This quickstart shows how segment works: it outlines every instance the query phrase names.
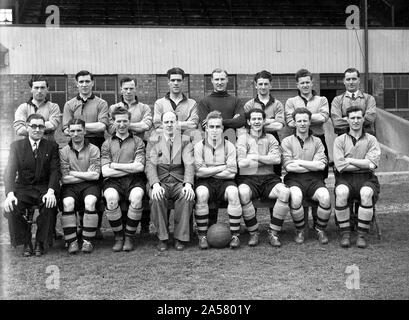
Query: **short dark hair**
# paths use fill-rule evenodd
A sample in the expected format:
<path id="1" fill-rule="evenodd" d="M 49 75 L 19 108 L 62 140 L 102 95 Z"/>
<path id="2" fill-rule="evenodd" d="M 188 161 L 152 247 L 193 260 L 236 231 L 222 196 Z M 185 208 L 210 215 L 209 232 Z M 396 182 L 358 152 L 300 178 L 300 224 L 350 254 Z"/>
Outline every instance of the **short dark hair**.
<path id="1" fill-rule="evenodd" d="M 359 79 L 360 75 L 360 72 L 355 68 L 351 67 L 349 68 L 344 71 L 344 79 L 347 72 L 348 73 L 352 73 L 356 72 Z"/>
<path id="2" fill-rule="evenodd" d="M 216 73 L 225 73 L 227 78 L 228 76 L 228 75 L 227 71 L 220 68 L 218 68 L 214 69 L 211 73 L 212 78 L 213 78 L 213 74 Z"/>
<path id="3" fill-rule="evenodd" d="M 346 114 L 349 119 L 349 114 L 355 112 L 361 111 L 363 116 L 364 114 L 364 110 L 357 106 L 351 106 L 353 107 L 349 107 L 346 111 Z"/>
<path id="4" fill-rule="evenodd" d="M 299 79 L 299 78 L 304 77 L 305 77 L 309 76 L 312 81 L 313 78 L 311 72 L 310 72 L 306 69 L 302 69 L 298 70 L 295 74 L 295 79 L 297 83 Z"/>
<path id="5" fill-rule="evenodd" d="M 125 108 L 121 106 L 119 106 L 115 108 L 111 115 L 113 120 L 115 121 L 115 119 L 116 115 L 120 115 L 127 114 L 130 121 L 131 117 L 131 113 Z"/>
<path id="6" fill-rule="evenodd" d="M 254 113 L 261 113 L 264 120 L 265 118 L 266 120 L 266 115 L 265 111 L 259 108 L 253 108 L 251 109 L 245 113 L 245 116 L 246 120 L 250 120 L 251 118 L 251 114 Z"/>
<path id="7" fill-rule="evenodd" d="M 68 129 L 70 126 L 71 125 L 78 125 L 78 124 L 82 126 L 84 129 L 86 124 L 85 121 L 83 119 L 75 118 L 70 120 L 69 121 L 67 125 Z"/>
<path id="8" fill-rule="evenodd" d="M 161 121 L 163 121 L 163 116 L 167 113 L 171 113 L 175 115 L 176 119 L 177 120 L 178 120 L 178 116 L 176 112 L 172 111 L 165 111 L 167 112 L 163 112 L 161 115 Z"/>
<path id="9" fill-rule="evenodd" d="M 120 86 L 121 88 L 124 83 L 134 81 L 136 87 L 137 83 L 137 80 L 134 78 L 129 77 L 125 77 L 121 79 L 120 82 Z"/>
<path id="10" fill-rule="evenodd" d="M 85 76 L 90 75 L 91 80 L 95 79 L 94 78 L 93 74 L 86 70 L 82 70 L 78 72 L 75 76 L 75 80 L 78 81 L 78 78 L 81 76 Z"/>
<path id="11" fill-rule="evenodd" d="M 172 68 L 167 71 L 167 76 L 169 80 L 171 78 L 169 77 L 173 74 L 177 74 L 182 75 L 182 79 L 186 78 L 185 77 L 185 73 L 184 70 L 178 67 L 174 67 Z"/>
<path id="12" fill-rule="evenodd" d="M 32 122 L 30 121 L 34 119 L 39 119 L 43 120 L 44 124 L 46 122 L 44 117 L 40 114 L 34 113 L 36 114 L 33 114 L 29 115 L 26 121 L 28 123 Z"/>
<path id="13" fill-rule="evenodd" d="M 28 83 L 30 87 L 31 88 L 32 88 L 33 82 L 41 81 L 45 81 L 47 88 L 49 87 L 48 81 L 47 78 L 46 78 L 42 75 L 32 75 L 29 81 L 28 82 Z"/>
<path id="14" fill-rule="evenodd" d="M 297 108 L 297 110 L 296 108 L 292 114 L 293 119 L 295 122 L 295 118 L 297 114 L 307 114 L 309 116 L 309 120 L 311 120 L 312 114 L 307 108 Z"/>
<path id="15" fill-rule="evenodd" d="M 272 74 L 269 72 L 265 70 L 263 70 L 255 74 L 254 78 L 254 82 L 258 83 L 257 82 L 257 80 L 261 78 L 264 79 L 268 79 L 271 83 L 273 79 L 273 78 Z"/>

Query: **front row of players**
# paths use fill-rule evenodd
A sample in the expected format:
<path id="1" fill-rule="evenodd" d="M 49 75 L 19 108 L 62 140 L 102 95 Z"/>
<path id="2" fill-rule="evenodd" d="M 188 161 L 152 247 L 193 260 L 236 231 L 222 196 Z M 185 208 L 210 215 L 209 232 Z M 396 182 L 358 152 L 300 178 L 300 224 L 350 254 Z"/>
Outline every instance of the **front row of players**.
<path id="1" fill-rule="evenodd" d="M 304 108 L 294 110 L 295 133 L 283 139 L 281 147 L 273 136 L 264 132 L 266 115 L 262 109 L 253 109 L 246 113 L 248 131 L 238 136 L 236 146 L 224 138 L 221 114 L 217 111 L 208 113 L 205 138 L 192 143 L 189 136 L 181 135 L 177 128 L 177 116 L 173 111 L 162 114 L 163 131 L 153 134 L 146 148 L 140 138 L 129 133 L 129 112 L 123 108 L 117 108 L 112 115 L 116 125 L 116 133 L 104 142 L 101 151 L 85 139 L 85 122 L 76 118 L 69 123 L 70 143 L 61 150 L 59 162 L 57 143 L 43 139 L 45 126 L 43 116 L 34 114 L 27 119 L 28 138 L 13 142 L 5 175 L 6 198 L 4 207 L 9 219 L 9 227 L 12 246 L 24 244 L 24 256 L 44 254 L 50 220 L 55 213 L 60 190 L 59 181 L 61 173 L 62 226 L 69 253 L 80 251 L 77 235 L 77 212 L 83 212 L 82 225 L 82 251 L 88 253 L 93 251 L 93 240 L 98 224 L 97 206 L 101 190 L 98 182 L 101 172 L 104 179 L 102 189 L 105 202 L 105 214 L 115 235 L 113 251 L 132 251 L 134 246 L 133 239 L 142 215 L 143 201 L 146 189 L 151 200 L 151 213 L 159 241 L 157 248 L 161 251 L 167 250 L 169 237 L 168 200 L 174 201 L 174 247 L 181 251 L 190 239 L 190 219 L 194 207 L 200 249 L 208 248 L 206 236 L 209 218 L 209 204 L 224 200 L 228 202 L 227 210 L 232 237 L 230 248 L 240 247 L 239 233 L 241 216 L 250 234 L 248 246 L 256 246 L 259 242 L 258 222 L 252 200 L 258 198 L 275 199 L 268 232 L 270 245 L 280 247 L 279 233 L 289 211 L 296 226 L 295 242 L 304 243 L 304 220 L 303 199 L 311 199 L 318 203 L 315 228 L 320 244 L 329 243 L 325 230 L 331 214 L 330 194 L 324 183 L 324 173 L 328 163 L 321 140 L 310 133 L 311 112 Z M 375 137 L 363 131 L 364 116 L 362 109 L 353 107 L 348 110 L 349 132 L 337 137 L 334 143 L 335 185 L 335 216 L 342 235 L 341 247 L 350 247 L 350 203 L 352 199 L 359 199 L 357 247 L 366 247 L 366 234 L 373 216 L 373 208 L 379 193 L 379 184 L 374 172 L 380 157 L 380 147 Z M 35 250 L 31 243 L 31 229 L 25 211 L 33 205 L 39 206 Z M 283 183 L 272 167 L 282 161 L 286 173 Z"/>

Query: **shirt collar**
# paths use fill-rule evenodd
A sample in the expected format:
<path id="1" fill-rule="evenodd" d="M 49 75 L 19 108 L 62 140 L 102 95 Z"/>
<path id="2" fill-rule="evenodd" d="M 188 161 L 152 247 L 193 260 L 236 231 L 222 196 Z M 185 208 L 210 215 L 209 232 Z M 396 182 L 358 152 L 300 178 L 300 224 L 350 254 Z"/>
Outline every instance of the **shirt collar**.
<path id="1" fill-rule="evenodd" d="M 33 102 L 33 97 L 31 97 L 26 103 L 29 105 L 34 106 L 32 107 L 38 108 L 37 105 L 36 106 Z M 47 103 L 49 101 L 46 97 L 45 100 L 39 105 Z"/>
<path id="2" fill-rule="evenodd" d="M 28 137 L 30 144 L 33 150 L 34 148 L 34 144 L 35 142 L 37 143 L 37 147 L 38 149 L 41 141 L 41 139 L 36 141 L 34 141 L 32 138 Z"/>
<path id="3" fill-rule="evenodd" d="M 251 134 L 251 128 L 249 128 L 248 132 L 249 136 L 250 136 L 255 139 L 257 139 L 255 140 L 261 139 L 266 137 L 266 133 L 263 127 L 262 132 L 260 136 L 256 136 Z"/>
<path id="4" fill-rule="evenodd" d="M 78 93 L 76 97 L 76 99 L 83 102 L 84 103 L 88 101 L 89 100 L 91 100 L 95 98 L 95 96 L 93 92 L 90 97 L 87 98 L 87 100 L 83 100 L 79 93 Z"/>
<path id="5" fill-rule="evenodd" d="M 124 99 L 123 95 L 121 95 L 121 102 L 126 106 L 129 108 L 130 106 Z M 131 105 L 135 105 L 139 103 L 138 98 L 135 94 L 135 100 L 132 104 L 131 102 Z"/>
<path id="6" fill-rule="evenodd" d="M 361 136 L 357 139 L 349 133 L 349 131 L 345 133 L 353 140 L 357 140 L 356 141 L 363 139 L 366 135 L 366 131 L 365 133 L 364 128 L 362 128 L 362 132 Z"/>
<path id="7" fill-rule="evenodd" d="M 133 137 L 131 133 L 129 131 L 129 133 L 128 137 L 127 137 L 124 139 L 121 138 L 116 135 L 116 132 L 112 137 L 113 141 L 114 139 L 124 141 L 128 139 L 129 138 L 132 138 Z"/>
<path id="8" fill-rule="evenodd" d="M 314 133 L 310 130 L 312 129 L 309 129 L 307 138 L 306 140 L 310 138 L 313 134 Z M 294 130 L 294 134 L 293 134 L 297 139 L 301 139 L 302 138 L 298 136 L 296 130 Z"/>
<path id="9" fill-rule="evenodd" d="M 89 142 L 87 138 L 84 139 L 84 144 L 82 149 L 80 151 L 84 149 L 88 146 Z M 69 146 L 71 150 L 78 151 L 74 149 L 73 146 L 72 140 L 71 139 L 68 143 Z"/>
<path id="10" fill-rule="evenodd" d="M 271 95 L 273 94 L 269 94 L 269 101 L 264 106 L 264 103 L 260 101 L 259 96 L 258 98 L 258 94 L 255 98 L 254 101 L 258 103 L 262 106 L 263 110 L 275 102 L 275 98 Z"/>
<path id="11" fill-rule="evenodd" d="M 298 91 L 298 96 L 305 101 L 309 102 L 308 101 L 308 100 L 301 95 L 301 91 L 300 90 L 296 90 Z M 311 96 L 310 100 L 313 100 L 317 94 L 315 90 L 312 90 L 312 98 Z"/>
<path id="12" fill-rule="evenodd" d="M 363 96 L 362 92 L 359 90 L 355 91 L 357 92 L 352 93 L 348 91 L 344 92 L 346 93 L 344 94 L 350 98 L 352 98 L 352 94 L 356 95 L 355 96 L 356 99 L 358 96 L 361 97 Z"/>
<path id="13" fill-rule="evenodd" d="M 166 99 L 171 100 L 170 96 L 170 92 L 167 92 L 165 96 Z M 187 98 L 182 91 L 182 98 L 181 102 L 185 100 L 187 100 Z"/>

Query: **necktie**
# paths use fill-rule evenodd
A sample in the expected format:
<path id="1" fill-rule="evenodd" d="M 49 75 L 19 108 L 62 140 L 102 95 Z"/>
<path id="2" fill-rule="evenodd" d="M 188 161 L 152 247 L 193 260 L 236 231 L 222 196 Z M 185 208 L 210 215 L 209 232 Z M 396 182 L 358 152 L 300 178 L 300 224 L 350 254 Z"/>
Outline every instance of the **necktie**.
<path id="1" fill-rule="evenodd" d="M 352 100 L 355 100 L 355 95 L 356 94 L 352 93 Z"/>
<path id="2" fill-rule="evenodd" d="M 37 158 L 38 154 L 38 147 L 37 142 L 34 142 L 34 146 L 33 153 L 35 159 Z"/>
<path id="3" fill-rule="evenodd" d="M 169 149 L 170 159 L 170 163 L 172 163 L 172 155 L 173 143 L 172 139 L 169 139 Z"/>

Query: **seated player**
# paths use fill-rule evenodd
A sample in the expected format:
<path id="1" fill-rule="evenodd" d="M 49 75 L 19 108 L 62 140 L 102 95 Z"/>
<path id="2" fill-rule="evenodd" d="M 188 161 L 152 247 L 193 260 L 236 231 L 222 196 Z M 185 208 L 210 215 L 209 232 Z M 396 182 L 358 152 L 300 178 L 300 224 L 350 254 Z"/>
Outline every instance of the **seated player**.
<path id="1" fill-rule="evenodd" d="M 77 236 L 77 224 L 76 211 L 84 211 L 82 238 L 82 252 L 89 253 L 93 252 L 93 246 L 92 241 L 95 236 L 98 224 L 98 215 L 96 211 L 96 204 L 101 194 L 98 181 L 100 176 L 100 152 L 98 147 L 88 142 L 85 138 L 85 122 L 81 119 L 71 119 L 68 123 L 68 131 L 71 138 L 70 143 L 60 150 L 60 156 L 62 179 L 62 187 L 61 196 L 63 207 L 62 220 L 62 226 L 65 240 L 68 245 L 68 253 L 73 254 L 79 252 L 79 246 Z"/>
<path id="2" fill-rule="evenodd" d="M 174 247 L 179 251 L 183 250 L 186 242 L 190 241 L 190 219 L 192 212 L 195 194 L 193 188 L 195 168 L 193 162 L 193 147 L 188 136 L 182 136 L 180 131 L 176 127 L 178 122 L 176 113 L 172 111 L 168 111 L 162 114 L 162 133 L 158 136 L 153 137 L 151 141 L 149 141 L 146 152 L 146 164 L 145 171 L 148 179 L 151 202 L 151 208 L 152 220 L 158 232 L 159 243 L 157 247 L 159 251 L 163 251 L 167 250 L 167 243 L 169 238 L 168 223 L 168 200 L 174 200 L 174 231 L 173 236 L 175 240 Z"/>
<path id="3" fill-rule="evenodd" d="M 198 229 L 199 243 L 199 249 L 208 249 L 208 244 L 206 236 L 208 227 L 209 217 L 209 202 L 228 201 L 227 212 L 229 216 L 230 229 L 232 234 L 232 239 L 230 242 L 230 248 L 234 249 L 240 246 L 239 234 L 240 228 L 240 221 L 242 213 L 237 186 L 234 179 L 237 172 L 236 155 L 236 150 L 234 145 L 223 137 L 223 119 L 220 111 L 211 111 L 206 118 L 206 123 L 205 138 L 194 145 L 194 154 L 196 169 L 196 175 L 197 179 L 195 184 L 196 190 L 196 207 L 195 218 Z"/>
<path id="4" fill-rule="evenodd" d="M 237 150 L 239 171 L 240 175 L 236 179 L 238 186 L 244 221 L 250 233 L 249 246 L 255 246 L 259 243 L 258 228 L 258 224 L 255 211 L 252 200 L 259 197 L 264 198 L 277 199 L 271 217 L 271 224 L 269 232 L 271 245 L 276 246 L 281 246 L 278 237 L 278 232 L 281 228 L 284 219 L 288 212 L 289 190 L 282 182 L 280 177 L 274 171 L 273 165 L 277 165 L 281 162 L 281 158 L 278 142 L 272 134 L 266 134 L 264 130 L 264 126 L 266 122 L 266 114 L 262 109 L 254 108 L 245 113 L 247 124 L 249 128 L 246 134 L 239 136 L 237 142 Z"/>
<path id="5" fill-rule="evenodd" d="M 356 245 L 361 248 L 367 247 L 366 235 L 368 234 L 373 215 L 373 209 L 380 191 L 380 185 L 374 171 L 377 167 L 379 163 L 381 152 L 379 144 L 377 140 L 373 135 L 366 133 L 363 129 L 365 119 L 364 113 L 360 107 L 352 107 L 347 110 L 347 119 L 349 126 L 349 132 L 341 135 L 336 138 L 334 142 L 334 162 L 336 170 L 335 175 L 335 193 L 336 197 L 335 210 L 336 217 L 341 231 L 342 238 L 339 244 L 343 247 L 350 247 L 350 201 L 357 198 L 360 202 L 358 212 L 358 224 L 357 228 L 358 234 Z"/>
<path id="6" fill-rule="evenodd" d="M 296 130 L 294 134 L 287 137 L 282 141 L 283 165 L 287 173 L 284 178 L 284 182 L 290 189 L 290 211 L 297 230 L 295 240 L 296 243 L 302 244 L 304 241 L 304 229 L 306 221 L 304 221 L 303 199 L 311 199 L 318 202 L 317 219 L 315 227 L 320 244 L 328 244 L 328 238 L 325 233 L 325 229 L 329 220 L 331 209 L 330 194 L 324 183 L 325 173 L 325 169 L 327 165 L 327 159 L 324 146 L 320 138 L 313 135 L 310 129 L 312 113 L 306 108 L 296 108 L 292 115 Z"/>
<path id="7" fill-rule="evenodd" d="M 105 213 L 115 235 L 115 242 L 112 248 L 113 252 L 124 251 L 130 251 L 134 249 L 133 239 L 142 214 L 142 201 L 146 182 L 146 178 L 143 172 L 145 164 L 145 151 L 142 139 L 129 133 L 129 126 L 131 115 L 125 108 L 119 107 L 113 111 L 112 116 L 115 123 L 116 132 L 103 143 L 101 150 L 101 168 L 104 179 L 103 189 L 106 202 L 106 208 Z M 129 201 L 129 205 L 126 217 L 122 218 L 122 214 L 120 206 L 120 201 Z M 123 219 L 126 226 L 124 232 Z"/>

